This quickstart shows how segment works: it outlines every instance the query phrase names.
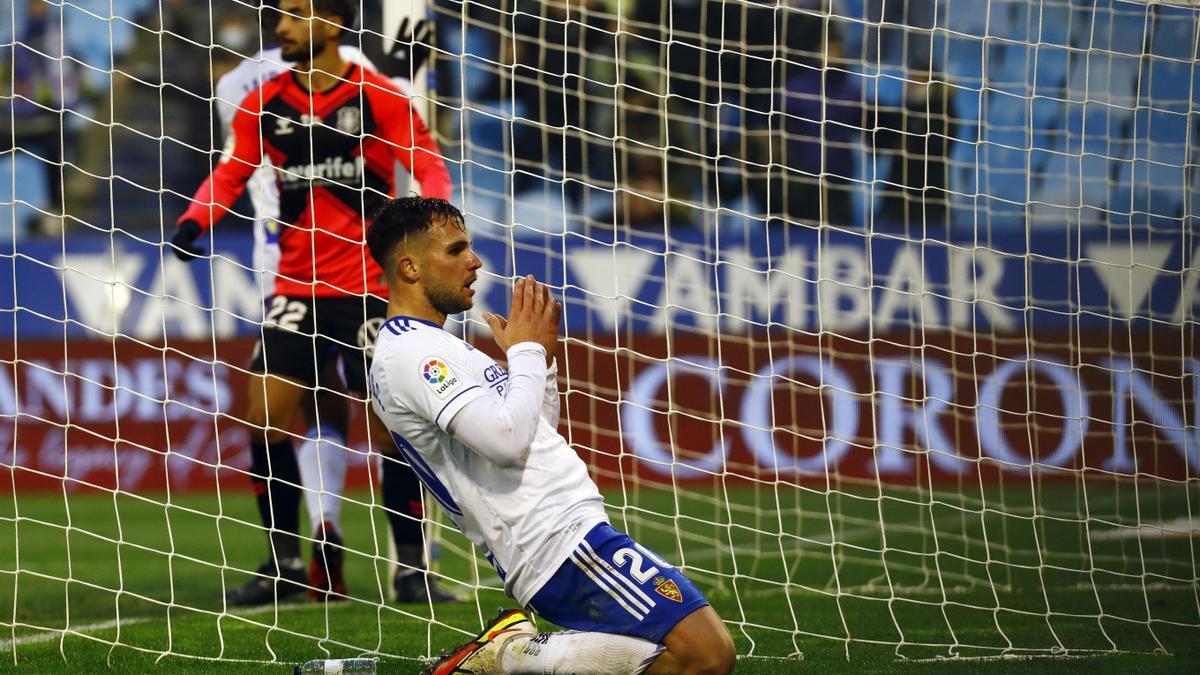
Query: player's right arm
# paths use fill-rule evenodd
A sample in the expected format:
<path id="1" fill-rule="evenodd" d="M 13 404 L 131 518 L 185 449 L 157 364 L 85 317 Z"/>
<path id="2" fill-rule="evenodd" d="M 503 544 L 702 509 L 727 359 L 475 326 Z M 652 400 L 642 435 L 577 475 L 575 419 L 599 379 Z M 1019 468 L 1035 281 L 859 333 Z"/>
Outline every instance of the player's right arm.
<path id="1" fill-rule="evenodd" d="M 556 371 L 551 368 L 562 306 L 551 298 L 547 287 L 528 276 L 515 283 L 511 312 L 508 319 L 492 314 L 485 315 L 497 343 L 506 352 L 509 368 L 508 385 L 502 397 L 497 396 L 482 398 L 467 405 L 456 415 L 449 430 L 459 441 L 479 454 L 503 466 L 522 466 L 527 456 L 540 417 L 547 415 L 548 396 L 553 398 L 551 426 L 557 426 L 557 388 L 549 383 L 555 381 Z"/>
<path id="2" fill-rule="evenodd" d="M 512 346 L 506 352 L 509 368 L 509 376 L 503 396 L 496 394 L 481 397 L 465 405 L 451 421 L 447 429 L 453 437 L 481 456 L 501 466 L 518 467 L 524 464 L 535 434 L 545 398 L 544 382 L 547 371 L 544 348 L 534 342 L 523 342 Z"/>
<path id="3" fill-rule="evenodd" d="M 543 399 L 543 384 L 546 369 L 543 349 L 537 344 L 525 342 L 509 350 L 509 378 L 498 382 L 478 381 L 468 376 L 470 368 L 463 356 L 467 348 L 460 340 L 416 328 L 417 333 L 403 336 L 395 347 L 377 348 L 371 370 L 372 404 L 384 422 L 393 414 L 403 412 L 414 413 L 438 426 L 478 454 L 499 465 L 507 466 L 522 463 L 532 440 Z M 387 325 L 381 330 L 406 331 L 402 323 Z"/>
<path id="4" fill-rule="evenodd" d="M 248 96 L 235 115 L 224 153 L 217 166 L 197 191 L 189 208 L 177 221 L 177 228 L 171 242 L 178 257 L 186 261 L 203 254 L 204 250 L 195 244 L 195 240 L 225 214 L 245 189 L 247 181 L 262 161 L 263 149 L 259 123 L 260 89 Z"/>
<path id="5" fill-rule="evenodd" d="M 500 466 L 521 466 L 528 454 L 542 412 L 547 386 L 547 344 L 555 346 L 561 306 L 550 298 L 547 290 L 530 277 L 518 281 L 514 293 L 513 308 L 509 319 L 488 314 L 498 344 L 507 351 L 509 375 L 502 389 L 498 383 L 473 381 L 467 374 L 468 368 L 458 357 L 465 348 L 460 341 L 440 336 L 431 340 L 427 332 L 404 337 L 409 330 L 403 321 L 385 324 L 384 328 L 402 336 L 395 348 L 377 349 L 372 370 L 372 402 L 384 418 L 389 411 L 406 410 L 433 422 L 479 455 Z"/>
<path id="6" fill-rule="evenodd" d="M 214 89 L 214 102 L 221 125 L 221 129 L 227 134 L 231 128 L 233 120 L 238 110 L 237 104 L 244 99 L 245 93 L 244 87 L 248 77 L 252 76 L 249 70 L 252 66 L 254 56 L 250 59 L 245 59 L 219 79 Z"/>

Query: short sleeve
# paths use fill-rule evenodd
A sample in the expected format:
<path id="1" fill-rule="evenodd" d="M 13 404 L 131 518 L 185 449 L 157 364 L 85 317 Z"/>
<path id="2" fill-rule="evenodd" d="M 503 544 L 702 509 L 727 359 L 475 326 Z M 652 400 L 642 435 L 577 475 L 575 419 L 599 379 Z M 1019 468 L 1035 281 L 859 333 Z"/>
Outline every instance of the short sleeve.
<path id="1" fill-rule="evenodd" d="M 468 404 L 478 398 L 489 395 L 490 390 L 470 376 L 465 350 L 459 345 L 443 340 L 410 339 L 383 354 L 376 354 L 376 359 L 384 358 L 376 372 L 386 392 L 386 403 L 397 405 L 435 423 L 439 427 L 446 431 L 457 413 Z M 377 395 L 385 396 L 383 390 Z"/>
<path id="2" fill-rule="evenodd" d="M 219 79 L 214 92 L 215 103 L 222 129 L 229 134 L 238 105 L 244 98 L 244 93 L 241 88 L 241 79 L 244 75 L 247 62 L 244 61 Z"/>

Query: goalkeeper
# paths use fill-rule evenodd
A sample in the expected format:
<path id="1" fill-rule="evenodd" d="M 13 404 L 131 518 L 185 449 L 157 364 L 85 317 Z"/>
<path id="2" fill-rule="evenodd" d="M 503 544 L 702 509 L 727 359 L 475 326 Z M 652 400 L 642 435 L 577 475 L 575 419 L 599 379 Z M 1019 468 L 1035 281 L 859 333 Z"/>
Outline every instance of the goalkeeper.
<path id="1" fill-rule="evenodd" d="M 300 398 L 308 429 L 307 437 L 297 450 L 298 468 L 314 541 L 308 572 L 308 585 L 313 599 L 345 597 L 348 593 L 343 572 L 344 554 L 340 518 L 347 464 L 346 445 L 349 414 L 345 385 L 336 360 L 331 360 L 321 373 L 322 387 L 313 395 Z M 269 157 L 265 157 L 246 184 L 254 211 L 254 231 L 253 268 L 261 273 L 263 289 L 273 288 L 280 255 L 278 240 L 280 232 L 279 193 Z M 432 23 L 426 19 L 415 22 L 410 31 L 407 18 L 400 26 L 391 50 L 381 57 L 378 68 L 356 45 L 340 44 L 338 50 L 343 60 L 387 75 L 406 96 L 411 90 L 411 78 L 424 67 L 430 49 L 423 45 L 432 35 Z M 238 104 L 262 84 L 291 69 L 294 64 L 286 63 L 280 46 L 259 51 L 222 76 L 215 87 L 216 107 L 223 129 L 229 137 Z M 435 585 L 428 588 L 415 569 L 400 568 L 393 580 L 397 602 L 425 602 L 430 594 L 436 602 L 456 599 Z M 396 541 L 400 560 L 421 559 L 422 541 Z"/>
<path id="2" fill-rule="evenodd" d="M 363 243 L 366 212 L 394 191 L 394 161 L 400 161 L 421 184 L 424 194 L 448 198 L 451 188 L 449 174 L 430 133 L 405 96 L 385 77 L 343 59 L 337 42 L 345 26 L 353 24 L 356 4 L 351 0 L 282 0 L 276 34 L 281 46 L 280 60 L 296 62 L 296 67 L 270 79 L 247 95 L 233 116 L 225 155 L 181 218 L 171 243 L 180 257 L 188 260 L 205 252 L 195 241 L 235 202 L 257 169 L 268 161 L 275 169 L 279 257 L 274 294 L 252 362 L 247 421 L 252 428 L 251 473 L 262 522 L 269 532 L 270 556 L 252 581 L 226 594 L 232 605 L 258 605 L 303 592 L 306 580 L 299 541 L 300 471 L 288 432 L 303 397 L 331 385 L 324 373 L 340 354 L 348 388 L 363 392 L 372 336 L 385 312 L 383 274 L 367 255 Z M 383 472 L 383 494 L 404 571 L 422 568 L 420 487 L 410 470 L 392 462 Z M 325 590 L 333 590 L 335 580 L 325 579 Z M 420 589 L 428 588 L 420 574 Z"/>
<path id="3" fill-rule="evenodd" d="M 532 276 L 516 281 L 509 319 L 486 314 L 497 344 L 507 352 L 508 370 L 441 327 L 448 315 L 471 309 L 480 259 L 473 251 L 461 212 L 443 200 L 416 198 L 394 199 L 377 214 L 366 238 L 371 254 L 386 273 L 389 285 L 388 319 L 380 330 L 371 367 L 372 424 L 378 434 L 390 434 L 401 453 L 464 534 L 484 551 L 504 583 L 506 593 L 549 621 L 577 632 L 538 634 L 522 610 L 503 611 L 476 639 L 450 652 L 426 672 L 433 673 L 724 673 L 731 669 L 736 656 L 730 635 L 703 595 L 677 568 L 609 525 L 601 496 L 583 463 L 557 431 L 559 409 L 554 353 L 561 307 Z"/>

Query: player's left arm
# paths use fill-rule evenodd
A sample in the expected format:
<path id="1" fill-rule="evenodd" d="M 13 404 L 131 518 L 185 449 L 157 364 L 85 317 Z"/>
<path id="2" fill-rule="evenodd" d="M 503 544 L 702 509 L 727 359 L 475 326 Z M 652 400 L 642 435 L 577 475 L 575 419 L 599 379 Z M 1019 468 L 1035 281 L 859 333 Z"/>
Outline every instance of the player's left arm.
<path id="1" fill-rule="evenodd" d="M 394 85 L 389 82 L 387 88 L 367 82 L 368 91 L 372 91 L 372 104 L 381 109 L 378 117 L 381 121 L 380 132 L 384 140 L 388 142 L 393 154 L 421 185 L 423 196 L 450 200 L 452 193 L 452 183 L 444 158 L 431 132 L 408 98 L 401 95 Z"/>
<path id="2" fill-rule="evenodd" d="M 204 250 L 194 242 L 229 210 L 246 187 L 247 182 L 262 161 L 263 147 L 258 121 L 261 88 L 246 98 L 235 114 L 226 147 L 217 166 L 196 192 L 190 207 L 178 218 L 176 231 L 170 242 L 180 260 L 187 261 L 204 254 Z"/>

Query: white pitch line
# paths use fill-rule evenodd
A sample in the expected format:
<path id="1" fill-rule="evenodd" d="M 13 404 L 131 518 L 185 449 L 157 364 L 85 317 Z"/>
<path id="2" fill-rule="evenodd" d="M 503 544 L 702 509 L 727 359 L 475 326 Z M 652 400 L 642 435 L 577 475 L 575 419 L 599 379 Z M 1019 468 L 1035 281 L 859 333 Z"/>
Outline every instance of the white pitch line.
<path id="1" fill-rule="evenodd" d="M 64 633 L 81 634 L 112 629 L 121 626 L 128 626 L 147 622 L 152 619 L 141 617 L 134 617 L 122 620 L 114 620 L 82 625 L 77 627 L 61 628 L 18 626 L 20 630 L 38 631 L 37 634 L 10 639 L 0 641 L 0 652 L 11 650 L 15 646 L 20 646 L 50 642 L 60 639 Z M 231 616 L 250 616 L 268 613 L 277 609 L 270 604 L 265 606 L 227 613 Z M 297 603 L 281 605 L 277 608 L 281 612 L 304 608 L 306 605 Z"/>
<path id="2" fill-rule="evenodd" d="M 120 626 L 126 626 L 150 621 L 146 618 L 130 618 L 123 620 L 113 620 L 74 627 L 62 628 L 39 628 L 24 626 L 18 627 L 22 630 L 30 630 L 39 631 L 38 634 L 0 641 L 0 651 L 7 651 L 17 646 L 50 642 L 61 639 L 65 633 L 74 634 L 80 634 L 111 629 Z"/>
<path id="3" fill-rule="evenodd" d="M 1094 654 L 1011 654 L 968 656 L 938 657 L 914 659 L 903 659 L 897 662 L 904 663 L 943 663 L 966 662 L 1017 661 L 1040 661 L 1044 660 L 1063 661 L 1099 659 L 1117 654 L 1105 652 Z"/>

